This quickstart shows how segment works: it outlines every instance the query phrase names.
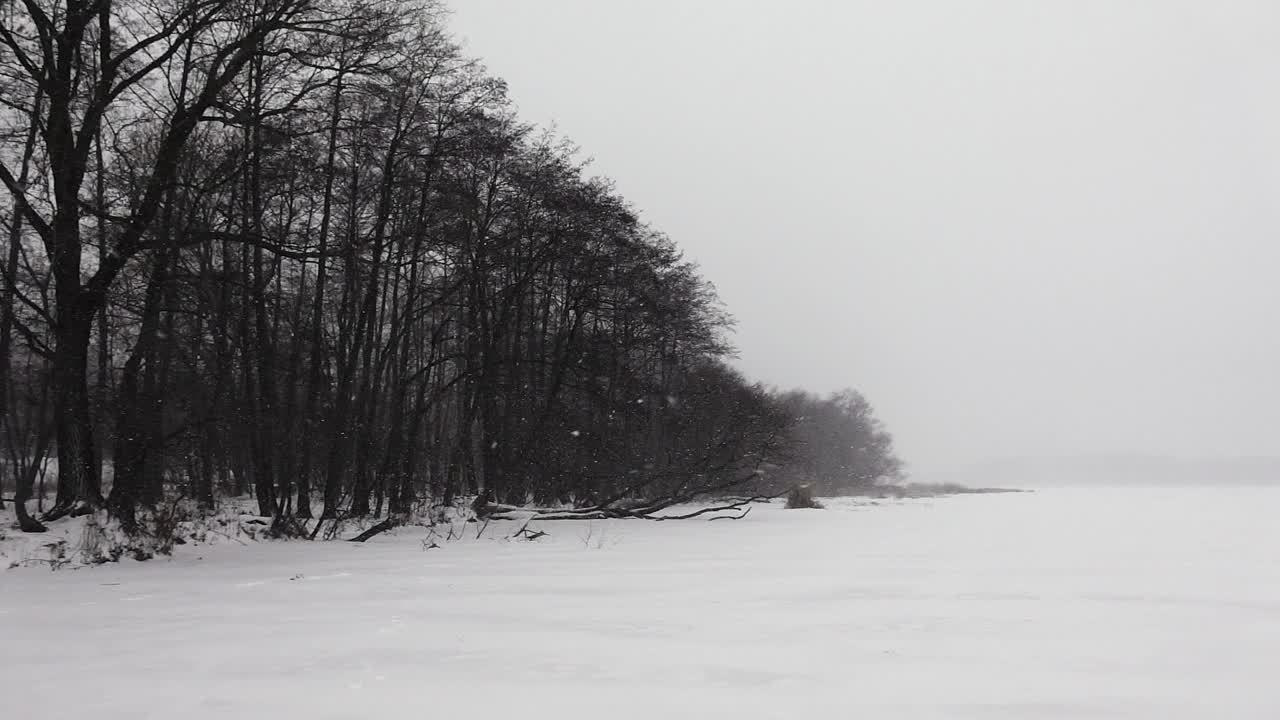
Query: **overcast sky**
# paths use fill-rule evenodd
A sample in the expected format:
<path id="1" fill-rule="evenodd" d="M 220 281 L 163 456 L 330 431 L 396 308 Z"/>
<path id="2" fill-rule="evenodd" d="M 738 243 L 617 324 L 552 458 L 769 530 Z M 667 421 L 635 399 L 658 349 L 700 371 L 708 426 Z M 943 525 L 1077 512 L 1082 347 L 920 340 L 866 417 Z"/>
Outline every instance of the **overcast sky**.
<path id="1" fill-rule="evenodd" d="M 652 224 L 671 235 L 703 268 L 736 318 L 741 369 L 766 383 L 825 391 L 853 385 L 873 401 L 917 475 L 996 457 L 1133 453 L 1178 456 L 1280 455 L 1280 41 L 1280 2 L 1148 0 L 875 0 L 452 0 L 454 31 L 509 87 L 526 120 L 556 127 L 583 148 Z"/>

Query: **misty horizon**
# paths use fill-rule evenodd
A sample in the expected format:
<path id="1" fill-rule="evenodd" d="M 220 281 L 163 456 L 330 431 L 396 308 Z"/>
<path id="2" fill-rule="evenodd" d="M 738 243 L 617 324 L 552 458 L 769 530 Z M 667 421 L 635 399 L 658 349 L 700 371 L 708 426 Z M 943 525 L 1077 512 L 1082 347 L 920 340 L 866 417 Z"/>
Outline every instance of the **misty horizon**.
<path id="1" fill-rule="evenodd" d="M 1174 486 L 1243 486 L 1280 485 L 1280 457 L 1191 457 L 1113 454 L 1096 455 L 993 458 L 946 470 L 920 474 L 912 479 L 927 482 L 954 482 L 969 486 L 1023 488 L 1079 486 L 1083 487 Z"/>

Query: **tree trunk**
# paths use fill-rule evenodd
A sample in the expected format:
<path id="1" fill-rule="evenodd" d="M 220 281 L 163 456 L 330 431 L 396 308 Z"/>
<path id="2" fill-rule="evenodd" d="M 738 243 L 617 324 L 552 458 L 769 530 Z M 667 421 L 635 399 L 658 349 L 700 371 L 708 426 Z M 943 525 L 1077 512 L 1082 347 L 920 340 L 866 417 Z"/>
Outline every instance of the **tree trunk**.
<path id="1" fill-rule="evenodd" d="M 120 409 L 117 424 L 118 436 L 114 461 L 114 481 L 108 504 L 109 511 L 128 528 L 133 527 L 136 508 L 140 501 L 158 502 L 148 469 L 156 421 L 151 415 L 159 412 L 155 378 L 155 350 L 167 260 L 163 253 L 156 260 L 146 289 L 141 326 L 137 341 L 123 369 L 120 387 Z"/>
<path id="2" fill-rule="evenodd" d="M 81 293 L 66 293 L 59 288 L 52 380 L 58 461 L 58 485 L 55 506 L 45 517 L 50 520 L 69 514 L 76 515 L 90 512 L 103 504 L 94 442 L 87 375 L 90 345 L 96 306 L 85 302 Z"/>
<path id="3" fill-rule="evenodd" d="M 325 291 L 327 282 L 327 264 L 328 238 L 333 211 L 335 168 L 344 74 L 340 71 L 336 77 L 329 121 L 325 168 L 325 176 L 318 242 L 317 276 L 311 311 L 310 348 L 303 413 L 305 432 L 303 442 L 308 444 L 303 450 L 298 476 L 298 497 L 296 515 L 301 518 L 311 518 L 311 494 L 312 454 L 309 443 L 319 434 L 323 425 L 319 408 L 319 399 L 323 378 L 323 328 Z"/>
<path id="4" fill-rule="evenodd" d="M 36 447 L 31 462 L 25 467 L 17 478 L 17 485 L 15 493 L 15 512 L 20 530 L 24 532 L 45 532 L 47 528 L 30 515 L 25 505 L 30 499 L 37 474 L 47 451 L 51 433 L 49 428 L 46 424 L 41 429 L 38 436 Z"/>

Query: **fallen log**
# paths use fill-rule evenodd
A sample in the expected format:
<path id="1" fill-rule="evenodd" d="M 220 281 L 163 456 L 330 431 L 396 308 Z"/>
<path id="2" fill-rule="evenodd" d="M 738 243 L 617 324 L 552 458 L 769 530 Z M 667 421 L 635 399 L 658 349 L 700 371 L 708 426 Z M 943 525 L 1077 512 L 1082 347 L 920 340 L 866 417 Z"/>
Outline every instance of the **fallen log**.
<path id="1" fill-rule="evenodd" d="M 743 498 L 679 515 L 663 515 L 657 514 L 679 503 L 663 501 L 630 509 L 614 507 L 598 507 L 573 510 L 559 510 L 491 504 L 484 504 L 486 520 L 523 520 L 527 524 L 533 521 L 593 520 L 616 519 L 640 519 L 653 521 L 684 520 L 711 515 L 710 519 L 740 519 L 746 515 L 750 505 L 774 500 L 778 495 Z M 737 515 L 724 514 L 743 510 Z"/>
<path id="2" fill-rule="evenodd" d="M 373 526 L 356 536 L 349 539 L 349 542 L 354 542 L 363 543 L 379 534 L 398 527 L 401 523 L 401 519 L 389 517 Z"/>

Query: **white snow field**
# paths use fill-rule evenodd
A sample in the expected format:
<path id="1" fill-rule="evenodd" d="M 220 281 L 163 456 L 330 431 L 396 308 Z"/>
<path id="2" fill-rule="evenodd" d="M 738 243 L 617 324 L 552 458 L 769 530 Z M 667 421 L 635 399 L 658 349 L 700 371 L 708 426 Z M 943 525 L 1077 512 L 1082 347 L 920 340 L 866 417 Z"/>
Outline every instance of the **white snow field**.
<path id="1" fill-rule="evenodd" d="M 515 526 L 495 523 L 483 536 L 424 551 L 421 527 L 381 536 L 366 544 L 292 542 L 181 548 L 175 559 L 52 572 L 32 567 L 0 573 L 0 714 L 17 718 L 171 719 L 480 718 L 995 718 L 1021 720 L 1052 718 L 1278 718 L 1280 708 L 1280 489 L 1069 490 L 857 504 L 845 500 L 819 512 L 758 508 L 742 521 L 544 523 L 550 535 L 535 542 L 503 540 Z"/>

